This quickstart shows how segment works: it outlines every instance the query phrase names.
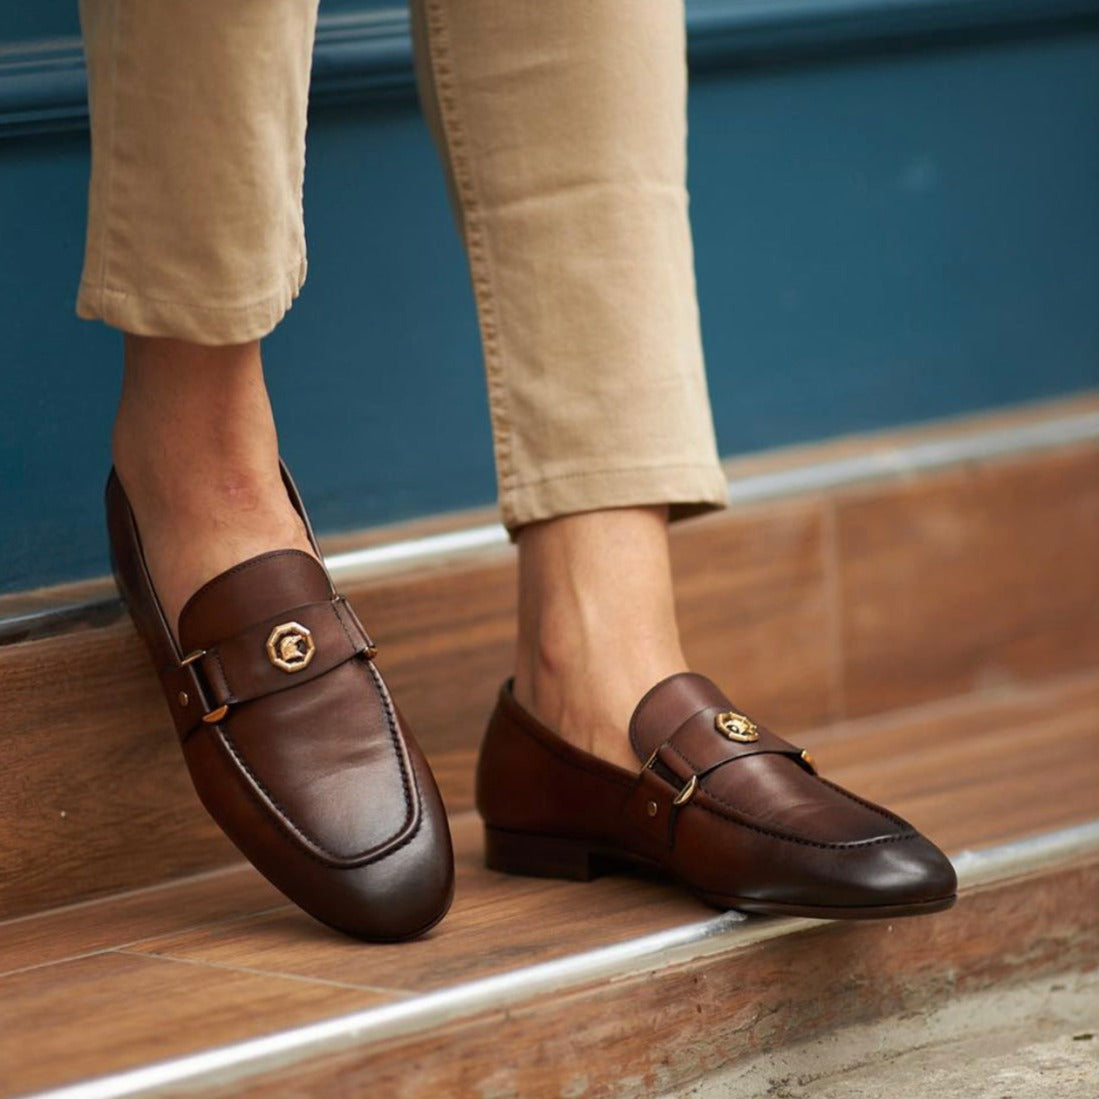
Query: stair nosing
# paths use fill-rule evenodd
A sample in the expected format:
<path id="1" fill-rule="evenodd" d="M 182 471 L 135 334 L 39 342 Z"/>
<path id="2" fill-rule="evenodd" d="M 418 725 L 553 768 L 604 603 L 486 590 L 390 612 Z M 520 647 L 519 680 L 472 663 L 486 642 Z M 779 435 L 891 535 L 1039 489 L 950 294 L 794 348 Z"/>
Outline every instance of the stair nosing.
<path id="1" fill-rule="evenodd" d="M 793 497 L 851 489 L 888 478 L 904 478 L 976 462 L 986 462 L 1099 441 L 1099 410 L 1090 407 L 1077 411 L 1064 411 L 1063 402 L 1034 402 L 1035 418 L 1029 422 L 1001 424 L 996 413 L 949 417 L 920 425 L 934 432 L 930 438 L 906 438 L 901 430 L 889 429 L 842 437 L 860 441 L 864 448 L 857 453 L 835 457 L 804 455 L 804 446 L 779 447 L 725 460 L 727 495 L 731 507 L 750 507 Z M 338 587 L 364 583 L 390 572 L 439 566 L 443 562 L 465 559 L 476 553 L 506 549 L 510 539 L 500 522 L 476 522 L 451 530 L 396 539 L 325 555 L 325 563 Z M 9 615 L 0 614 L 0 646 L 37 640 L 80 627 L 102 625 L 122 617 L 123 609 L 107 576 L 88 581 L 97 594 L 88 600 L 51 604 Z M 764 471 L 738 470 L 742 462 L 793 455 L 793 463 Z M 837 440 L 826 440 L 809 449 L 825 449 Z"/>

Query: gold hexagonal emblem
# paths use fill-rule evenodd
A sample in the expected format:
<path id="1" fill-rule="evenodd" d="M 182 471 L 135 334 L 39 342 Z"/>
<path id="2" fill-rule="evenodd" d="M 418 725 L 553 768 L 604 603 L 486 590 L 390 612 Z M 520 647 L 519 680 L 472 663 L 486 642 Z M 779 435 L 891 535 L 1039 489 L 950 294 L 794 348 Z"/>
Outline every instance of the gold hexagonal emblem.
<path id="1" fill-rule="evenodd" d="M 735 711 L 728 711 L 716 715 L 714 723 L 716 729 L 730 740 L 742 743 L 751 743 L 758 740 L 759 735 L 757 726 L 746 716 Z"/>
<path id="2" fill-rule="evenodd" d="M 309 665 L 315 654 L 316 646 L 310 630 L 298 623 L 291 621 L 277 626 L 272 630 L 266 643 L 268 658 L 274 666 L 287 673 L 294 673 L 302 670 Z"/>

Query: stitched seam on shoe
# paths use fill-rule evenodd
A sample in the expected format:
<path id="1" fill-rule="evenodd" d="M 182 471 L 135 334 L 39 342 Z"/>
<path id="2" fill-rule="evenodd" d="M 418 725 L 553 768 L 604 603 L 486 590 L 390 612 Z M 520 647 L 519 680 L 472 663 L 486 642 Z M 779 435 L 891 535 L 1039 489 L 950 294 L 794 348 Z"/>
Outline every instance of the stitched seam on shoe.
<path id="1" fill-rule="evenodd" d="M 211 654 L 219 670 L 220 676 L 228 691 L 229 698 L 225 701 L 231 705 L 236 702 L 232 686 L 226 673 L 224 665 L 221 659 L 219 650 L 215 647 Z"/>
<path id="2" fill-rule="evenodd" d="M 815 841 L 769 829 L 743 819 L 740 812 L 733 805 L 710 791 L 704 791 L 706 795 L 733 812 L 733 817 L 696 803 L 692 806 L 712 815 L 771 838 L 827 850 L 847 850 L 919 838 L 919 834 L 904 822 L 886 813 L 882 814 L 905 826 L 908 831 L 898 835 L 841 843 Z M 587 766 L 584 761 L 570 760 L 551 743 L 542 738 L 536 729 L 532 729 L 526 715 L 520 710 L 519 715 L 521 720 L 513 722 L 514 726 L 531 740 L 570 766 L 574 766 L 600 778 L 613 779 L 621 788 L 629 790 L 635 786 L 636 780 L 623 781 L 601 770 Z M 874 809 L 879 808 L 848 794 L 853 799 Z M 843 793 L 847 793 L 826 780 L 821 781 Z M 687 764 L 692 762 L 674 748 Z M 511 704 L 517 706 L 512 699 Z"/>
<path id="3" fill-rule="evenodd" d="M 306 678 L 298 682 L 281 683 L 257 694 L 250 695 L 242 701 L 254 701 L 314 682 L 343 664 L 355 658 L 358 652 L 354 651 L 315 676 Z M 206 650 L 206 654 L 217 664 L 221 679 L 229 694 L 222 700 L 229 705 L 239 704 L 242 700 L 236 696 L 232 681 L 228 675 L 220 653 L 223 642 L 217 642 Z M 268 621 L 291 614 L 296 614 L 317 606 L 326 606 L 332 609 L 333 615 L 343 631 L 351 649 L 355 650 L 358 643 L 348 630 L 346 625 L 334 607 L 334 600 L 330 600 L 300 605 L 278 615 L 271 617 Z M 242 636 L 247 630 L 226 639 L 230 642 Z"/>
<path id="4" fill-rule="evenodd" d="M 341 855 L 333 851 L 307 833 L 296 823 L 247 762 L 228 730 L 221 727 L 221 736 L 237 763 L 280 816 L 290 830 L 306 844 L 306 852 L 323 863 L 317 852 L 338 863 L 370 863 L 384 854 L 371 856 L 368 852 L 350 856 Z M 395 727 L 395 717 L 388 700 L 388 693 L 384 689 L 380 691 L 386 712 L 391 737 L 400 756 L 400 750 Z M 384 857 L 396 852 L 412 840 L 419 831 L 420 818 L 415 826 L 396 846 L 385 848 Z M 402 785 L 406 814 L 411 815 L 412 803 L 405 769 L 401 766 Z M 371 664 L 370 669 L 376 680 L 380 680 L 380 675 Z"/>
<path id="5" fill-rule="evenodd" d="M 195 591 L 185 604 L 180 613 L 181 620 L 184 613 L 198 598 L 202 594 L 225 578 L 254 566 L 261 560 L 265 562 L 285 555 L 304 556 L 310 558 L 320 565 L 316 558 L 305 551 L 291 548 L 287 548 L 268 552 L 241 562 L 208 581 Z"/>
<path id="6" fill-rule="evenodd" d="M 916 832 L 907 821 L 884 808 L 866 800 L 850 792 L 827 779 L 817 775 L 818 779 L 833 790 L 863 807 L 874 811 L 910 832 Z"/>
<path id="7" fill-rule="evenodd" d="M 668 748 L 682 759 L 699 778 L 707 776 L 726 764 L 754 756 L 774 754 L 784 755 L 788 757 L 790 752 L 797 753 L 798 750 L 791 745 L 786 749 L 767 748 L 748 752 L 743 752 L 734 756 L 729 756 L 708 767 L 702 767 L 689 757 L 672 742 L 672 738 L 665 742 Z"/>
<path id="8" fill-rule="evenodd" d="M 406 753 L 402 752 L 396 717 L 388 691 L 379 673 L 371 661 L 366 661 L 367 668 L 374 680 L 385 709 L 391 738 L 398 761 L 402 784 L 402 790 L 405 802 L 406 814 L 413 815 L 413 806 L 412 795 L 409 786 L 409 777 L 405 767 L 401 765 L 401 759 Z M 394 850 L 398 849 L 412 839 L 418 832 L 422 819 L 422 814 L 418 814 L 415 826 L 408 835 Z M 409 760 L 409 768 L 411 768 L 411 760 Z"/>
<path id="9" fill-rule="evenodd" d="M 696 717 L 707 709 L 711 708 L 710 704 L 701 705 L 684 718 L 668 736 L 658 746 L 670 745 L 673 738 L 689 723 Z M 632 717 L 628 730 L 628 739 L 635 752 L 643 758 L 646 754 L 642 745 L 638 743 L 637 730 Z M 667 680 L 664 680 L 652 687 L 637 705 L 635 709 L 635 714 L 640 712 L 647 699 Z M 695 764 L 683 757 L 694 768 Z"/>
<path id="10" fill-rule="evenodd" d="M 886 819 L 891 823 L 899 825 L 906 830 L 906 835 L 916 835 L 915 830 L 905 821 L 879 806 L 858 797 L 829 781 L 818 776 L 813 776 L 831 789 L 843 795 L 852 801 Z M 695 771 L 699 770 L 698 766 L 673 744 L 668 742 L 667 747 L 674 752 Z M 715 800 L 728 807 L 740 816 L 744 815 L 742 810 L 738 810 L 730 803 L 711 791 L 705 792 Z M 728 758 L 724 763 L 734 762 L 752 755 L 769 754 L 784 754 L 779 752 L 760 753 L 756 752 Z M 852 846 L 859 843 L 879 842 L 879 840 L 853 842 L 842 846 Z M 707 774 L 716 769 L 720 764 L 707 770 Z M 796 750 L 791 745 L 791 750 Z"/>
<path id="11" fill-rule="evenodd" d="M 914 829 L 901 834 L 847 842 L 833 842 L 817 841 L 769 829 L 744 819 L 736 808 L 728 802 L 707 790 L 706 795 L 727 808 L 735 815 L 732 817 L 695 802 L 694 807 L 735 824 L 774 839 L 827 850 L 843 851 L 910 840 L 919 838 L 919 834 Z"/>
<path id="12" fill-rule="evenodd" d="M 266 786 L 247 762 L 228 730 L 221 728 L 221 737 L 237 763 L 255 786 L 263 794 L 270 806 L 274 807 L 285 824 L 296 836 L 307 844 L 306 851 L 316 859 L 318 851 L 333 860 L 346 861 L 346 857 L 338 855 L 311 837 L 294 822 L 287 811 Z"/>

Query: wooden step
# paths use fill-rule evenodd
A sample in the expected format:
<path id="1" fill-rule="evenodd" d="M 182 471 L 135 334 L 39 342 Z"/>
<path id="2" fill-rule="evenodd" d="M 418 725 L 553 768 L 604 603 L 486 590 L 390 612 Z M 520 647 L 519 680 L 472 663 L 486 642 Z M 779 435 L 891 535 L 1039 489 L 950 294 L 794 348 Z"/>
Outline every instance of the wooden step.
<path id="1" fill-rule="evenodd" d="M 451 971 L 403 957 L 418 947 L 368 948 L 315 939 L 277 927 L 209 928 L 144 941 L 0 978 L 3 1065 L 0 1095 L 84 1099 L 200 1093 L 207 1096 L 374 1094 L 413 1097 L 490 1094 L 500 1098 L 673 1095 L 745 1060 L 850 1026 L 922 1012 L 951 999 L 1042 977 L 1066 980 L 1097 967 L 1099 939 L 1092 909 L 1099 884 L 1099 832 L 1079 836 L 1058 837 L 1066 850 L 1038 848 L 1042 868 L 1018 874 L 1011 849 L 991 851 L 997 872 L 982 881 L 963 870 L 961 900 L 951 912 L 924 919 L 842 924 L 787 920 L 742 920 L 732 913 L 670 923 L 663 931 L 622 935 L 631 911 L 657 909 L 643 921 L 657 927 L 669 918 L 658 891 L 637 889 L 613 926 L 598 918 L 594 935 L 614 944 L 502 970 L 482 978 L 446 983 Z M 508 912 L 508 928 L 520 914 L 562 932 L 590 909 L 603 915 L 605 897 L 577 896 L 574 885 L 562 893 L 528 898 L 524 913 Z M 468 918 L 459 951 L 482 951 L 496 966 L 509 952 L 501 925 L 470 936 Z"/>
<path id="2" fill-rule="evenodd" d="M 827 774 L 893 806 L 945 845 L 955 857 L 965 890 L 954 911 L 923 919 L 853 924 L 758 919 L 714 911 L 652 875 L 609 877 L 586 884 L 506 877 L 483 869 L 479 823 L 469 810 L 454 816 L 459 882 L 454 910 L 437 930 L 420 942 L 385 947 L 354 943 L 312 922 L 245 866 L 0 923 L 0 1097 L 77 1084 L 72 1096 L 160 1095 L 200 1086 L 206 1095 L 333 1094 L 551 1096 L 667 1094 L 732 1061 L 845 1025 L 909 1011 L 961 992 L 1099 965 L 1099 927 L 1093 915 L 1099 888 L 1099 825 L 1084 823 L 1098 815 L 1099 674 L 995 691 L 821 729 L 804 736 Z"/>
<path id="3" fill-rule="evenodd" d="M 1099 667 L 1099 398 L 1090 398 L 738 460 L 729 466 L 737 506 L 725 514 L 677 526 L 673 542 L 681 618 L 690 662 L 725 686 L 737 703 L 793 739 L 814 728 L 1000 687 L 1024 691 L 1047 678 Z M 100 599 L 84 606 L 70 589 L 0 603 L 0 752 L 0 919 L 231 865 L 238 856 L 198 805 L 185 773 L 162 699 L 134 632 L 104 583 L 83 588 Z M 432 762 L 452 813 L 471 807 L 473 756 L 495 692 L 510 667 L 515 613 L 513 551 L 491 540 L 479 550 L 372 568 L 345 587 L 382 649 L 379 661 Z M 423 523 L 366 537 L 371 546 L 438 533 L 439 524 Z M 1025 739 L 1028 730 L 1007 709 L 1004 719 Z M 1018 809 L 1056 817 L 1057 804 Z M 360 539 L 330 541 L 335 552 L 353 549 Z M 992 748 L 974 766 L 998 766 Z"/>

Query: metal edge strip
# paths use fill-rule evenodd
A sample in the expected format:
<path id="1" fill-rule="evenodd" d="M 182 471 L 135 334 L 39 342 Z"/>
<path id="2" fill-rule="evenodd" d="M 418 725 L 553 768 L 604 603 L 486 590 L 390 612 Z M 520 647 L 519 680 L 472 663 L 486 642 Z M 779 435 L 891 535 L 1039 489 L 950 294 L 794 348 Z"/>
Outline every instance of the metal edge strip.
<path id="1" fill-rule="evenodd" d="M 827 490 L 890 477 L 902 477 L 955 465 L 1071 445 L 1099 438 L 1099 411 L 1091 411 L 999 428 L 984 428 L 940 439 L 884 447 L 850 457 L 796 466 L 789 469 L 732 479 L 729 485 L 729 499 L 732 504 L 752 503 L 815 491 Z"/>
<path id="2" fill-rule="evenodd" d="M 1099 411 L 1074 414 L 1011 427 L 979 429 L 939 440 L 887 446 L 850 457 L 795 465 L 787 469 L 733 478 L 728 485 L 728 500 L 735 507 L 896 477 L 904 477 L 959 464 L 1055 448 L 1099 439 Z M 453 554 L 508 544 L 508 534 L 500 524 L 486 524 L 456 532 L 401 541 L 331 556 L 325 560 L 338 583 L 363 581 L 382 568 L 420 566 Z"/>
<path id="3" fill-rule="evenodd" d="M 362 1043 L 388 1040 L 491 1010 L 502 1010 L 521 1002 L 584 983 L 636 975 L 648 968 L 682 963 L 781 936 L 822 923 L 816 920 L 772 920 L 759 925 L 737 912 L 727 912 L 691 924 L 460 985 L 227 1046 L 56 1089 L 25 1095 L 20 1099 L 121 1099 L 154 1094 L 165 1088 L 198 1088 L 206 1084 L 226 1084 L 249 1074 L 348 1049 Z M 1099 824 L 1099 820 L 983 850 L 962 852 L 953 858 L 962 888 L 970 888 L 1099 852 Z"/>
<path id="4" fill-rule="evenodd" d="M 735 477 L 728 484 L 728 499 L 734 507 L 763 503 L 796 495 L 833 490 L 889 478 L 907 477 L 942 468 L 1099 440 L 1099 411 L 1086 411 L 1002 428 L 976 428 L 937 440 L 886 445 L 850 457 L 797 464 L 782 470 Z M 325 557 L 336 586 L 364 583 L 383 571 L 431 566 L 471 553 L 508 546 L 509 538 L 502 524 L 488 523 L 439 534 L 400 540 Z M 118 599 L 61 606 L 0 618 L 0 646 L 54 635 L 74 627 L 105 624 L 122 613 Z"/>
<path id="5" fill-rule="evenodd" d="M 1036 28 L 1055 28 L 1099 17 L 1099 0 L 687 0 L 688 48 L 692 64 L 725 65 L 823 53 L 900 39 L 916 41 L 966 32 L 1027 33 Z M 344 101 L 379 94 L 413 94 L 415 89 L 407 9 L 402 5 L 320 17 L 314 53 L 313 102 Z M 85 130 L 88 123 L 84 62 L 80 39 L 69 37 L 18 42 L 0 49 L 0 137 Z"/>

